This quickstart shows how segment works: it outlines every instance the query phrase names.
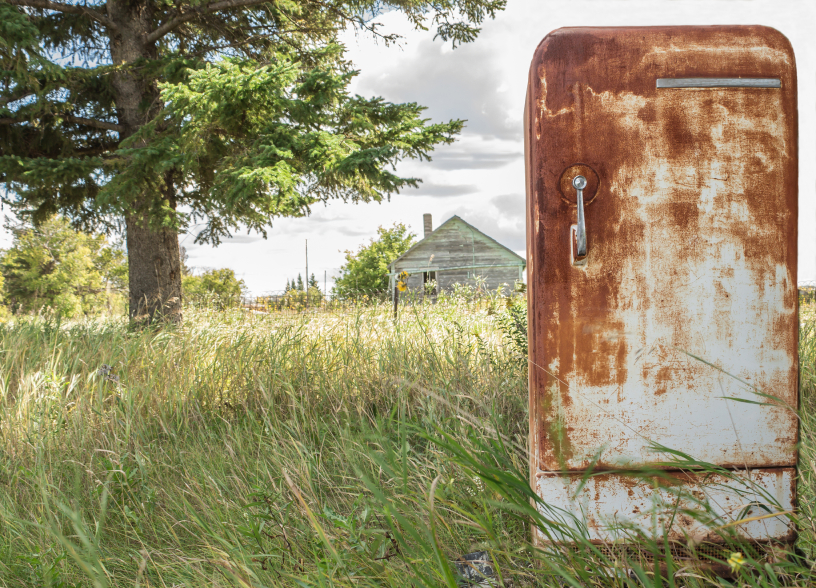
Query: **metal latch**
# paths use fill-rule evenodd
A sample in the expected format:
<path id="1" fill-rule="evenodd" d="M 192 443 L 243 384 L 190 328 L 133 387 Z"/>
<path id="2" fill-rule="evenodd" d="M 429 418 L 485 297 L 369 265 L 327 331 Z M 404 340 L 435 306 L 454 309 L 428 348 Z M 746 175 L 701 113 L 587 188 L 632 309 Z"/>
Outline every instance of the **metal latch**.
<path id="1" fill-rule="evenodd" d="M 572 184 L 577 192 L 577 225 L 571 233 L 571 239 L 575 239 L 572 244 L 573 248 L 573 264 L 578 265 L 584 265 L 587 254 L 587 240 L 584 209 L 583 191 L 587 185 L 587 181 L 584 176 L 578 175 L 573 179 Z"/>

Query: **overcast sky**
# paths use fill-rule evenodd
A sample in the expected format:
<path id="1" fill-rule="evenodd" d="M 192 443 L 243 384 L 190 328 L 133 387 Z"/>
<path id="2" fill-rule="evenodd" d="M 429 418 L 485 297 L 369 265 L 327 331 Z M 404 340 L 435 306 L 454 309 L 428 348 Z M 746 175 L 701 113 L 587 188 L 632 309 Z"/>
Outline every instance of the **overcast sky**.
<path id="1" fill-rule="evenodd" d="M 469 122 L 457 143 L 437 149 L 431 163 L 404 162 L 397 171 L 423 179 L 420 189 L 411 189 L 382 204 L 332 204 L 316 206 L 310 218 L 277 220 L 265 241 L 255 236 L 240 235 L 216 248 L 192 245 L 193 236 L 184 239 L 193 267 L 232 267 L 255 294 L 282 289 L 287 279 L 305 271 L 304 243 L 309 240 L 309 269 L 322 282 L 326 272 L 329 287 L 344 259 L 343 250 L 358 248 L 375 234 L 377 227 L 404 221 L 418 234 L 422 232 L 422 213 L 432 213 L 435 227 L 454 213 L 523 256 L 525 245 L 522 116 L 527 70 L 535 47 L 550 30 L 566 26 L 721 24 L 762 24 L 778 28 L 792 41 L 797 58 L 800 96 L 800 246 L 799 281 L 816 281 L 816 173 L 813 168 L 816 161 L 816 44 L 813 26 L 816 21 L 816 1 L 802 0 L 509 0 L 507 10 L 486 25 L 476 42 L 452 50 L 448 44 L 433 40 L 433 32 L 412 31 L 399 12 L 378 17 L 385 30 L 406 36 L 400 47 L 386 47 L 363 35 L 346 35 L 349 56 L 361 71 L 353 90 L 365 96 L 378 95 L 392 102 L 417 102 L 428 107 L 426 115 L 434 121 L 462 118 Z"/>

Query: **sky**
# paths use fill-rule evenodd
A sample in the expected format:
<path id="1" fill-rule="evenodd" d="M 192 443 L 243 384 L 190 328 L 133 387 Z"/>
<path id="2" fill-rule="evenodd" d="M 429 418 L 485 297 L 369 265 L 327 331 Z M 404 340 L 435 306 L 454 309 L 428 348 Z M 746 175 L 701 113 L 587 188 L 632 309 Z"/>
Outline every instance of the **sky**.
<path id="1" fill-rule="evenodd" d="M 791 39 L 796 55 L 799 80 L 800 142 L 799 282 L 816 281 L 816 68 L 816 42 L 812 27 L 816 19 L 816 1 L 804 0 L 509 0 L 507 9 L 485 25 L 476 41 L 453 50 L 448 43 L 433 39 L 433 31 L 414 31 L 398 11 L 378 16 L 383 31 L 404 35 L 400 45 L 387 47 L 367 35 L 350 32 L 344 38 L 349 57 L 361 72 L 354 82 L 353 91 L 365 96 L 377 95 L 393 102 L 416 102 L 427 107 L 425 115 L 432 120 L 468 119 L 463 133 L 454 144 L 436 149 L 431 162 L 404 161 L 396 168 L 399 174 L 423 179 L 419 189 L 409 189 L 382 203 L 317 205 L 309 218 L 276 220 L 265 241 L 256 235 L 239 235 L 216 248 L 194 245 L 192 235 L 181 236 L 193 267 L 232 267 L 255 295 L 282 289 L 288 279 L 306 271 L 305 246 L 308 239 L 309 269 L 323 286 L 324 275 L 329 289 L 344 260 L 344 250 L 355 250 L 370 241 L 378 227 L 403 222 L 421 237 L 423 212 L 432 214 L 434 227 L 455 214 L 523 256 L 525 245 L 525 202 L 522 119 L 528 68 L 535 47 L 549 31 L 566 26 L 760 24 L 775 27 Z"/>
<path id="2" fill-rule="evenodd" d="M 454 144 L 436 149 L 431 162 L 404 161 L 396 168 L 399 174 L 423 179 L 419 189 L 408 189 L 382 203 L 347 204 L 339 201 L 313 207 L 311 217 L 275 220 L 266 240 L 255 234 L 237 234 L 217 247 L 193 244 L 197 226 L 179 238 L 189 255 L 188 264 L 199 269 L 229 267 L 243 280 L 254 295 L 283 290 L 287 280 L 305 273 L 307 239 L 309 272 L 330 289 L 344 261 L 344 252 L 368 243 L 379 226 L 389 227 L 400 221 L 421 237 L 423 212 L 432 214 L 434 228 L 455 214 L 523 256 L 525 245 L 525 200 L 522 119 L 528 67 L 536 46 L 549 31 L 566 26 L 761 24 L 777 28 L 791 40 L 796 54 L 799 80 L 800 150 L 799 283 L 816 281 L 816 36 L 813 31 L 816 13 L 815 0 L 508 0 L 508 8 L 486 23 L 476 41 L 453 50 L 449 44 L 434 38 L 434 31 L 414 31 L 399 11 L 378 16 L 383 32 L 402 34 L 400 45 L 387 47 L 367 34 L 348 32 L 343 39 L 350 59 L 361 72 L 351 90 L 365 96 L 380 96 L 392 102 L 416 102 L 427 107 L 424 115 L 433 121 L 467 119 L 466 127 Z"/>

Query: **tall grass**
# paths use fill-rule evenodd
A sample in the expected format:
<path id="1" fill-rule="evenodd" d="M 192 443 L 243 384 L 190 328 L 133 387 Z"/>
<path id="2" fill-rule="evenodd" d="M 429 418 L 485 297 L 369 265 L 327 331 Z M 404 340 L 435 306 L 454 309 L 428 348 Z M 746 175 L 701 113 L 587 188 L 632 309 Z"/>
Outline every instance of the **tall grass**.
<path id="1" fill-rule="evenodd" d="M 724 531 L 727 549 L 742 549 L 747 560 L 733 579 L 718 578 L 711 569 L 685 568 L 659 540 L 635 535 L 632 540 L 651 557 L 591 545 L 579 531 L 559 526 L 545 505 L 533 506 L 527 473 L 527 384 L 517 345 L 505 336 L 494 313 L 455 302 L 407 307 L 396 323 L 387 307 L 361 307 L 354 312 L 281 317 L 234 312 L 189 311 L 184 325 L 159 331 L 132 331 L 115 320 L 62 324 L 57 320 L 33 319 L 0 327 L 0 586 L 455 586 L 459 580 L 450 562 L 463 553 L 487 550 L 501 586 L 729 585 L 778 586 L 812 583 L 813 516 L 816 379 L 816 335 L 813 321 L 802 324 L 802 467 L 799 553 L 769 556 L 741 547 Z M 531 544 L 531 524 L 549 533 L 566 533 L 577 549 L 542 549 Z"/>

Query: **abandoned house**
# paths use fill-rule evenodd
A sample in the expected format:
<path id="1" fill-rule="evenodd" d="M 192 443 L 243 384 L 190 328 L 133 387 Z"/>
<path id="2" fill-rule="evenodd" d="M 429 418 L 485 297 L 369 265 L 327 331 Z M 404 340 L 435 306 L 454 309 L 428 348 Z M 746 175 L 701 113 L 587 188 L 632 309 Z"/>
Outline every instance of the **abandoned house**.
<path id="1" fill-rule="evenodd" d="M 476 286 L 479 281 L 487 290 L 495 290 L 504 284 L 509 291 L 517 281 L 522 281 L 526 260 L 457 216 L 451 217 L 433 231 L 431 214 L 425 214 L 423 218 L 424 223 L 424 238 L 389 265 L 390 286 L 393 292 L 396 282 L 396 276 L 405 270 L 409 276 L 407 282 L 408 290 L 416 292 L 427 292 L 426 284 L 435 282 L 437 291 L 449 290 L 456 284 Z"/>

